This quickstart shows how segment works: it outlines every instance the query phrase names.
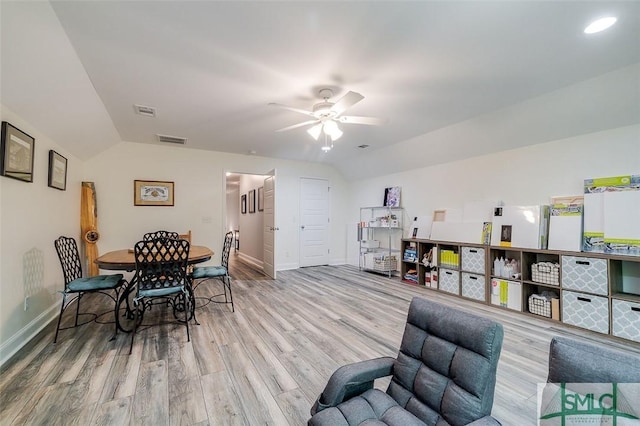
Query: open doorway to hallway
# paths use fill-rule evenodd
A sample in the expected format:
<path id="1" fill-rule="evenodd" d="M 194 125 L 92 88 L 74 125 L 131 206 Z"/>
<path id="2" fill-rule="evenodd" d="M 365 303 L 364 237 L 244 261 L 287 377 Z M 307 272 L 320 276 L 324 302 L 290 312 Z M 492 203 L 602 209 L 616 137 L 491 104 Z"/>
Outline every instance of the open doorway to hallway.
<path id="1" fill-rule="evenodd" d="M 273 198 L 271 198 L 271 208 L 269 212 L 265 207 L 265 181 L 269 176 L 245 173 L 226 172 L 226 231 L 234 231 L 234 241 L 230 258 L 230 274 L 237 279 L 266 279 L 273 275 L 269 273 L 273 268 L 274 239 L 271 234 L 264 231 L 269 220 L 273 221 Z M 270 225 L 271 231 L 272 234 L 274 226 Z"/>

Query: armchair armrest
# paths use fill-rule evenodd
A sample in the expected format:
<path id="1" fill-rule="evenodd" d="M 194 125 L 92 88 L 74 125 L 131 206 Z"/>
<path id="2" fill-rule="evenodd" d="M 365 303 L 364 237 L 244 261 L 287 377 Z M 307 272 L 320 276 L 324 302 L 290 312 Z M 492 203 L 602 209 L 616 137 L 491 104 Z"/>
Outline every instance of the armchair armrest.
<path id="1" fill-rule="evenodd" d="M 367 360 L 343 366 L 336 370 L 330 378 L 325 388 L 311 409 L 311 415 L 330 407 L 333 407 L 350 398 L 372 388 L 374 380 L 392 374 L 395 359 L 390 357 L 384 357 L 380 358 Z"/>
<path id="2" fill-rule="evenodd" d="M 501 426 L 502 424 L 494 418 L 490 416 L 485 416 L 470 423 L 466 426 Z"/>

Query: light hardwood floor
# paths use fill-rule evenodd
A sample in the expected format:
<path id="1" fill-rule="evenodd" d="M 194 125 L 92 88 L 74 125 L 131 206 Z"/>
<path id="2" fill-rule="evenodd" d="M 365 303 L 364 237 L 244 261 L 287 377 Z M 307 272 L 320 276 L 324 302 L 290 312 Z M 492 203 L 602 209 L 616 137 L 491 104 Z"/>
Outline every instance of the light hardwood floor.
<path id="1" fill-rule="evenodd" d="M 94 323 L 61 332 L 57 344 L 53 344 L 53 323 L 2 368 L 0 379 L 0 425 L 76 424 L 81 425 L 168 424 L 209 425 L 305 425 L 310 407 L 333 371 L 343 364 L 381 356 L 395 356 L 399 345 L 410 300 L 415 296 L 426 297 L 496 319 L 505 326 L 505 342 L 499 366 L 493 415 L 506 425 L 535 425 L 536 383 L 546 381 L 548 348 L 552 335 L 567 335 L 640 353 L 637 345 L 449 296 L 378 275 L 360 272 L 351 266 L 326 266 L 279 272 L 277 280 L 257 279 L 235 279 L 233 285 L 236 312 L 232 314 L 228 305 L 210 304 L 198 309 L 199 325 L 191 325 L 191 342 L 187 342 L 184 324 L 171 324 L 145 328 L 136 336 L 132 355 L 128 354 L 130 335 L 121 333 L 111 342 L 112 326 Z M 199 292 L 213 291 L 211 286 L 201 285 Z M 95 306 L 103 302 L 100 297 L 91 299 Z M 108 322 L 108 314 L 99 318 Z"/>

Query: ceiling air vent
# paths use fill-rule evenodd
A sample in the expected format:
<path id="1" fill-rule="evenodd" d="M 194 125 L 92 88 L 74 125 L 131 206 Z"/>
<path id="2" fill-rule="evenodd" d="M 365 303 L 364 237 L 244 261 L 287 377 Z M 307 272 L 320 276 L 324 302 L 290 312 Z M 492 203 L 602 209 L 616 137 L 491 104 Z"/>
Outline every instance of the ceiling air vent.
<path id="1" fill-rule="evenodd" d="M 136 104 L 134 107 L 135 111 L 137 114 L 149 117 L 155 117 L 156 115 L 156 109 L 153 107 L 145 106 Z"/>
<path id="2" fill-rule="evenodd" d="M 157 134 L 156 136 L 157 136 L 159 142 L 177 144 L 183 145 L 186 143 L 187 139 L 188 138 L 170 136 Z"/>

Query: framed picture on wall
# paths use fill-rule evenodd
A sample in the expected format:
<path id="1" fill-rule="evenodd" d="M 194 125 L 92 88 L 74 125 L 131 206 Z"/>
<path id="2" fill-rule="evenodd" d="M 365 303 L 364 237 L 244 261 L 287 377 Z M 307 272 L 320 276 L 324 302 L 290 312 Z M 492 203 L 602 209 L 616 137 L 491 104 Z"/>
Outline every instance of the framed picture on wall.
<path id="1" fill-rule="evenodd" d="M 1 127 L 0 160 L 0 174 L 11 178 L 28 182 L 33 182 L 34 149 L 35 139 L 7 122 L 3 121 Z"/>
<path id="2" fill-rule="evenodd" d="M 247 212 L 247 195 L 245 194 L 244 193 L 241 197 L 241 212 L 242 214 L 246 214 Z"/>
<path id="3" fill-rule="evenodd" d="M 134 180 L 134 206 L 174 206 L 174 182 L 160 181 Z"/>
<path id="4" fill-rule="evenodd" d="M 263 211 L 264 209 L 264 189 L 263 187 L 259 187 L 258 190 L 258 198 L 257 205 L 258 211 Z"/>
<path id="5" fill-rule="evenodd" d="M 48 177 L 48 186 L 62 191 L 66 190 L 67 164 L 67 159 L 53 150 L 49 150 L 49 154 Z"/>
<path id="6" fill-rule="evenodd" d="M 256 191 L 254 190 L 250 190 L 249 193 L 249 202 L 248 200 L 249 206 L 249 213 L 255 213 L 255 199 Z"/>
<path id="7" fill-rule="evenodd" d="M 400 207 L 400 201 L 401 187 L 389 187 L 385 188 L 384 199 L 384 206 L 389 207 Z"/>

